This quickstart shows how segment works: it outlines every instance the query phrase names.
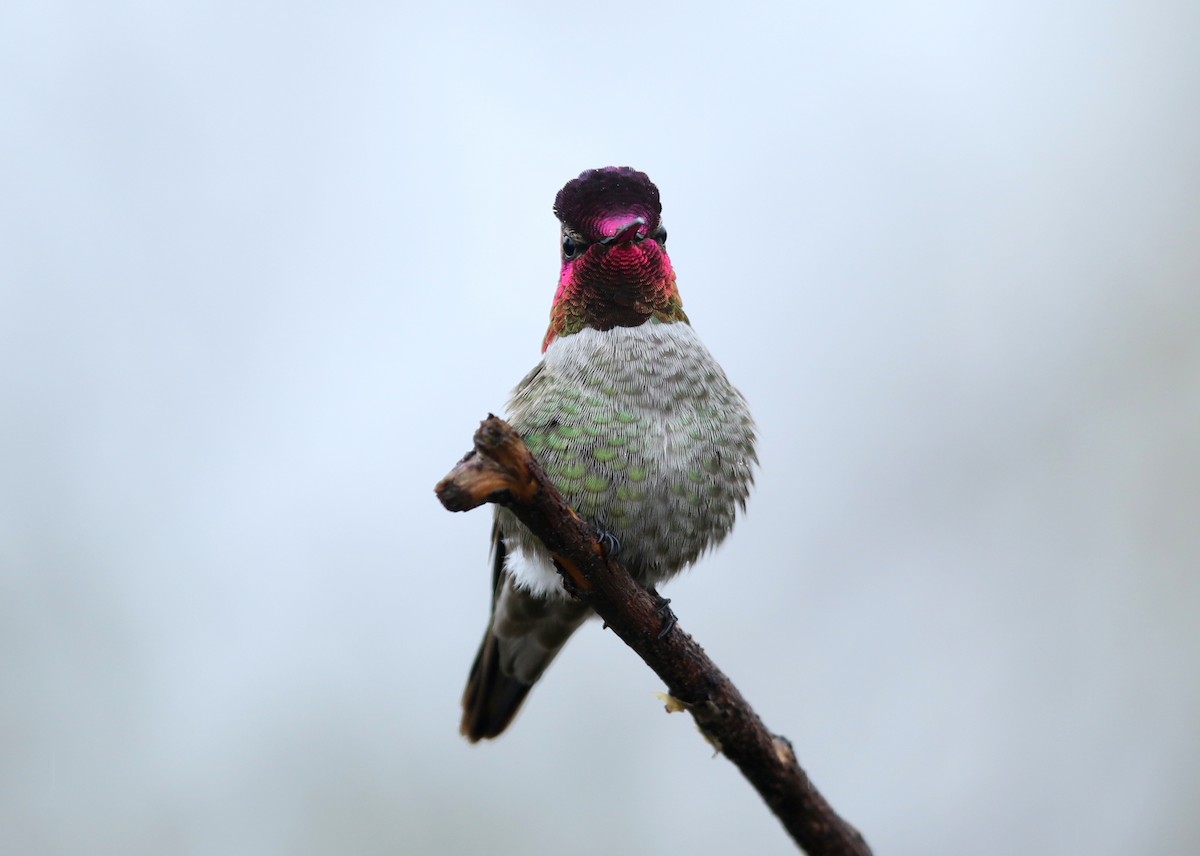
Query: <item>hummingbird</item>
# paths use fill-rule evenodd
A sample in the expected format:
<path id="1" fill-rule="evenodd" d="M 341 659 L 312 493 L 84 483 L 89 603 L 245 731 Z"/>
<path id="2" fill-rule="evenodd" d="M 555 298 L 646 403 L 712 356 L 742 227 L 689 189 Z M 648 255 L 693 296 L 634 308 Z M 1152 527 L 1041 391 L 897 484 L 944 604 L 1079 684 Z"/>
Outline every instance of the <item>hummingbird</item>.
<path id="1" fill-rule="evenodd" d="M 508 419 L 564 498 L 593 528 L 639 583 L 653 590 L 725 539 L 745 505 L 757 461 L 754 424 L 746 402 L 698 337 L 685 314 L 668 254 L 658 189 L 645 174 L 626 166 L 585 171 L 558 191 L 553 208 L 560 223 L 561 268 L 540 361 L 516 387 L 508 404 Z M 491 617 L 464 691 L 461 733 L 472 742 L 498 736 L 511 722 L 533 685 L 592 610 L 567 592 L 544 545 L 508 510 L 497 506 L 493 528 Z"/>

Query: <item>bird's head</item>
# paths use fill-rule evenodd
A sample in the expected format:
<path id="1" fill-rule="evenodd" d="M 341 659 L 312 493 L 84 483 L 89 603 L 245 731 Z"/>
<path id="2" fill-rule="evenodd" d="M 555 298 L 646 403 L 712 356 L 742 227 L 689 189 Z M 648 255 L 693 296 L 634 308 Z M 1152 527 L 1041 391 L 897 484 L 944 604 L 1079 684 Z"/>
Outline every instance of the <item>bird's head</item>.
<path id="1" fill-rule="evenodd" d="M 675 283 L 675 275 L 665 248 L 666 232 L 661 223 L 661 206 L 658 189 L 645 174 L 624 166 L 589 170 L 567 183 L 557 195 L 554 208 L 561 224 L 561 271 L 543 351 L 558 337 L 569 335 L 587 327 L 605 331 L 617 326 L 634 327 L 653 319 L 662 322 L 687 321 Z"/>

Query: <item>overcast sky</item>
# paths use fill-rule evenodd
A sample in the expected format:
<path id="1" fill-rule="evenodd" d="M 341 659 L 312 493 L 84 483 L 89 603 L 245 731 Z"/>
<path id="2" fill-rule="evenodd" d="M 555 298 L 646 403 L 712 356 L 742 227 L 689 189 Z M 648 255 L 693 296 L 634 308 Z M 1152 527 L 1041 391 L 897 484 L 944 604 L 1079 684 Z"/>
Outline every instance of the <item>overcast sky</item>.
<path id="1" fill-rule="evenodd" d="M 488 512 L 445 513 L 431 488 L 468 448 L 473 429 L 537 360 L 559 264 L 553 194 L 583 168 L 631 164 L 657 181 L 685 310 L 757 415 L 762 466 L 748 512 L 727 544 L 665 590 L 680 619 L 796 753 L 826 795 L 881 854 L 1187 854 L 1200 844 L 1200 109 L 1200 7 L 1195 2 L 638 4 L 94 3 L 8 1 L 0 10 L 0 845 L 5 854 L 486 854 L 791 853 L 790 842 L 750 788 L 683 717 L 663 714 L 657 679 L 612 635 L 587 625 L 541 681 L 508 734 L 474 747 L 458 736 L 459 696 L 488 615 Z"/>

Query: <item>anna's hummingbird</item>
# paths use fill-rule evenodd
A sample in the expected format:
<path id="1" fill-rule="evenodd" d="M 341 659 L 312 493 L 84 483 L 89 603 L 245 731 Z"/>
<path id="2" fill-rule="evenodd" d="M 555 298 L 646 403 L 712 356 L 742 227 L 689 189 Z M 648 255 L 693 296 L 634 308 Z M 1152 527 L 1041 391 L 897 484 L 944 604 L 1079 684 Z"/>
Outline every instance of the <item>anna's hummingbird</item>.
<path id="1" fill-rule="evenodd" d="M 756 461 L 754 427 L 746 402 L 696 335 L 685 315 L 667 251 L 658 190 L 645 174 L 624 166 L 585 171 L 558 192 L 553 209 L 561 222 L 561 271 L 540 363 L 516 386 L 509 404 L 509 419 L 569 504 L 619 552 L 619 560 L 642 585 L 653 587 L 674 575 L 724 539 L 747 498 Z M 471 741 L 498 736 L 509 724 L 527 694 L 565 642 L 591 612 L 587 606 L 567 594 L 544 546 L 507 509 L 497 508 L 493 532 L 493 602 L 491 619 L 464 691 L 462 733 Z"/>

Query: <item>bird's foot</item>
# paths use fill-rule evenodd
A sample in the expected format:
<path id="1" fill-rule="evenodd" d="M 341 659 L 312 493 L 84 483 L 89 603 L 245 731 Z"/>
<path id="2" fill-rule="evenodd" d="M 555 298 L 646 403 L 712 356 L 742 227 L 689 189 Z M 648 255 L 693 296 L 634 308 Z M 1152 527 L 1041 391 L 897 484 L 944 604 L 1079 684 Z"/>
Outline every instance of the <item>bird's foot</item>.
<path id="1" fill-rule="evenodd" d="M 649 592 L 656 602 L 655 612 L 663 620 L 663 625 L 656 637 L 656 640 L 660 640 L 667 636 L 677 623 L 677 618 L 669 606 L 671 599 L 662 597 L 654 588 L 650 588 Z"/>
<path id="2" fill-rule="evenodd" d="M 596 532 L 598 540 L 605 552 L 605 556 L 614 557 L 620 553 L 621 547 L 621 543 L 617 536 L 607 529 L 597 528 Z"/>

